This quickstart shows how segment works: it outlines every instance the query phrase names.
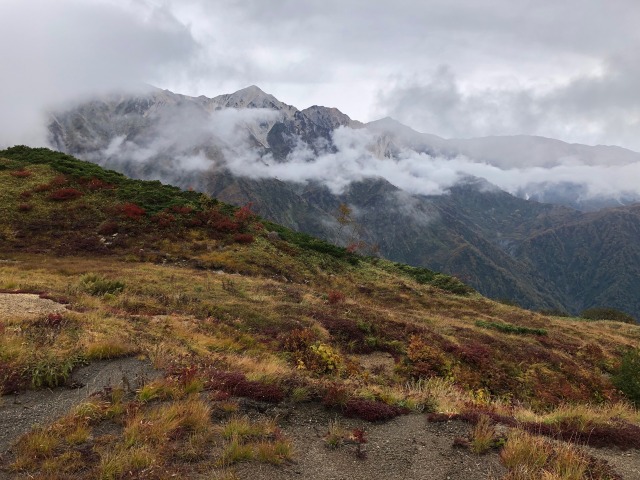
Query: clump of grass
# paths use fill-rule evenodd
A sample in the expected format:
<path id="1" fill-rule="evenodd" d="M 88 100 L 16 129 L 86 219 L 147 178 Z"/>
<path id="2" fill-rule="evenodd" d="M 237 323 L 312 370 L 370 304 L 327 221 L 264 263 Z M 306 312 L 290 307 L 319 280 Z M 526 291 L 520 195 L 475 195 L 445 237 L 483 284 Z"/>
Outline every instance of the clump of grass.
<path id="1" fill-rule="evenodd" d="M 106 454 L 101 457 L 100 463 L 98 469 L 98 477 L 102 480 L 114 480 L 125 477 L 124 474 L 133 475 L 149 467 L 157 460 L 153 450 L 147 445 L 141 446 L 134 446 L 130 448 L 123 448 Z"/>
<path id="2" fill-rule="evenodd" d="M 271 420 L 260 422 L 251 422 L 248 416 L 234 416 L 225 423 L 221 428 L 221 433 L 223 438 L 230 439 L 234 437 L 244 440 L 259 438 L 265 436 L 273 435 L 277 430 L 275 423 Z"/>
<path id="3" fill-rule="evenodd" d="M 81 290 L 95 296 L 102 296 L 106 294 L 114 295 L 120 293 L 124 290 L 125 286 L 123 282 L 116 280 L 110 280 L 103 276 L 89 272 L 81 277 L 79 285 Z"/>
<path id="4" fill-rule="evenodd" d="M 85 358 L 88 360 L 95 360 L 112 359 L 132 355 L 136 350 L 134 346 L 121 342 L 109 340 L 106 341 L 93 343 L 87 346 L 85 352 Z"/>
<path id="5" fill-rule="evenodd" d="M 234 416 L 219 428 L 219 432 L 226 441 L 219 463 L 223 465 L 229 465 L 239 462 L 255 459 L 265 463 L 280 464 L 291 459 L 293 454 L 291 443 L 284 437 L 273 420 L 266 420 L 258 422 L 253 422 L 246 416 Z"/>
<path id="6" fill-rule="evenodd" d="M 78 423 L 73 431 L 66 434 L 64 438 L 66 443 L 70 445 L 75 445 L 84 443 L 88 439 L 90 435 L 90 430 L 87 425 L 85 425 L 82 423 Z"/>
<path id="7" fill-rule="evenodd" d="M 171 403 L 167 405 L 161 405 L 146 412 L 142 412 L 128 420 L 124 433 L 126 447 L 143 444 L 160 445 L 173 435 L 184 435 L 194 432 L 205 432 L 209 430 L 211 425 L 210 418 L 210 407 L 203 401 L 195 398 L 191 398 L 185 401 Z"/>
<path id="8" fill-rule="evenodd" d="M 489 417 L 485 415 L 481 415 L 473 429 L 470 442 L 470 448 L 473 453 L 479 454 L 483 454 L 489 451 L 495 444 L 495 438 L 496 434 L 495 429 Z"/>
<path id="9" fill-rule="evenodd" d="M 308 388 L 303 386 L 299 386 L 293 388 L 290 393 L 289 397 L 292 402 L 297 403 L 302 403 L 310 400 L 311 396 Z"/>
<path id="10" fill-rule="evenodd" d="M 81 452 L 73 450 L 71 451 L 67 451 L 54 457 L 45 459 L 42 463 L 41 470 L 44 474 L 49 475 L 44 478 L 71 478 L 73 474 L 86 468 Z"/>
<path id="11" fill-rule="evenodd" d="M 549 440 L 514 428 L 509 434 L 505 445 L 500 454 L 501 461 L 510 470 L 504 480 L 536 480 L 543 479 L 580 480 L 586 478 L 597 480 L 607 480 L 611 478 L 616 478 L 611 470 L 607 465 L 592 458 L 571 444 Z"/>
<path id="12" fill-rule="evenodd" d="M 327 433 L 325 434 L 324 439 L 325 446 L 330 449 L 336 449 L 343 445 L 345 437 L 347 434 L 347 430 L 343 428 L 340 422 L 336 419 L 329 422 Z"/>
<path id="13" fill-rule="evenodd" d="M 476 326 L 483 328 L 496 330 L 504 333 L 520 335 L 525 335 L 530 334 L 540 336 L 547 336 L 547 330 L 539 328 L 532 328 L 520 326 L 513 325 L 508 323 L 488 322 L 479 320 L 475 322 Z"/>
<path id="14" fill-rule="evenodd" d="M 293 456 L 293 449 L 291 443 L 287 440 L 282 439 L 271 442 L 264 441 L 257 444 L 255 450 L 256 457 L 259 461 L 276 465 L 279 465 L 286 461 L 291 460 Z"/>
<path id="15" fill-rule="evenodd" d="M 224 465 L 232 465 L 232 464 L 244 461 L 248 461 L 254 458 L 254 453 L 252 445 L 246 444 L 237 436 L 233 436 L 225 446 L 219 462 Z"/>
<path id="16" fill-rule="evenodd" d="M 551 453 L 547 441 L 540 437 L 534 436 L 519 430 L 513 430 L 509 435 L 506 444 L 500 454 L 500 458 L 505 467 L 513 471 L 524 470 L 539 474 L 548 462 Z M 535 478 L 532 476 L 527 478 Z"/>
<path id="17" fill-rule="evenodd" d="M 51 429 L 38 428 L 21 438 L 16 447 L 17 454 L 13 467 L 16 470 L 34 469 L 43 459 L 52 457 L 55 450 L 61 443 L 61 438 Z"/>
<path id="18" fill-rule="evenodd" d="M 35 388 L 40 388 L 44 387 L 53 388 L 64 384 L 67 380 L 76 366 L 84 364 L 86 360 L 82 357 L 77 355 L 73 355 L 69 357 L 61 360 L 49 356 L 39 361 L 30 369 L 31 385 Z"/>

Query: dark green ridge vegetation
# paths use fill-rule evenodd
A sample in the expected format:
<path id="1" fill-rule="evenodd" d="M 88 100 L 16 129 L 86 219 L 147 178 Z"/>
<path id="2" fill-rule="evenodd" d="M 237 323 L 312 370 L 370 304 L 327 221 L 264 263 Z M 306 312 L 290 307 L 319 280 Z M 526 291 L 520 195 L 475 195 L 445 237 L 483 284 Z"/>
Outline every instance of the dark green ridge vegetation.
<path id="1" fill-rule="evenodd" d="M 104 169 L 94 163 L 82 161 L 60 152 L 56 152 L 45 148 L 31 148 L 24 146 L 16 146 L 0 152 L 0 157 L 14 161 L 2 168 L 24 168 L 30 165 L 47 165 L 57 172 L 79 181 L 84 180 L 88 182 L 95 180 L 95 189 L 101 189 L 112 190 L 118 199 L 136 204 L 150 213 L 155 213 L 174 206 L 187 205 L 198 205 L 201 199 L 201 194 L 193 191 L 183 191 L 176 187 L 165 185 L 158 181 L 136 181 L 114 171 Z"/>
<path id="2" fill-rule="evenodd" d="M 0 316 L 0 390 L 4 393 L 63 385 L 76 367 L 100 359 L 144 355 L 165 374 L 128 393 L 114 388 L 55 423 L 24 436 L 9 464 L 23 477 L 39 477 L 64 466 L 66 478 L 122 478 L 127 474 L 117 468 L 149 469 L 183 478 L 250 460 L 279 464 L 292 459 L 286 440 L 273 424 L 253 425 L 251 419 L 234 416 L 241 397 L 264 403 L 316 402 L 333 411 L 368 421 L 383 421 L 412 412 L 434 412 L 447 418 L 454 414 L 474 422 L 481 416 L 516 428 L 521 424 L 541 434 L 618 445 L 640 430 L 640 416 L 630 402 L 636 400 L 638 374 L 634 372 L 640 327 L 626 323 L 544 315 L 486 299 L 454 278 L 428 270 L 361 255 L 262 220 L 246 208 L 230 207 L 205 195 L 182 191 L 154 182 L 137 181 L 49 150 L 17 147 L 0 152 L 0 293 L 32 293 L 67 304 L 66 311 L 35 315 L 16 309 Z M 255 433 L 233 436 L 233 429 Z"/>
<path id="3" fill-rule="evenodd" d="M 590 320 L 610 320 L 633 324 L 637 324 L 637 320 L 632 316 L 618 310 L 611 308 L 595 307 L 582 311 L 579 317 Z"/>

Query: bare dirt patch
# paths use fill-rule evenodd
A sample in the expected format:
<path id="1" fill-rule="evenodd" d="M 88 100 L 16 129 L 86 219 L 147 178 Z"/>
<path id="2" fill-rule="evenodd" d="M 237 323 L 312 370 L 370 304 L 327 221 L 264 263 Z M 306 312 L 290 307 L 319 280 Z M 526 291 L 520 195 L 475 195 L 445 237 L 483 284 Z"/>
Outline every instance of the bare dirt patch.
<path id="1" fill-rule="evenodd" d="M 43 298 L 36 294 L 6 293 L 0 293 L 0 317 L 14 317 L 23 319 L 37 317 L 52 313 L 62 313 L 66 310 L 65 306 L 52 300 Z"/>
<path id="2" fill-rule="evenodd" d="M 393 357 L 391 354 L 384 352 L 374 352 L 370 354 L 354 355 L 354 359 L 359 362 L 364 369 L 371 372 L 378 373 L 382 372 L 391 373 L 396 365 Z"/>

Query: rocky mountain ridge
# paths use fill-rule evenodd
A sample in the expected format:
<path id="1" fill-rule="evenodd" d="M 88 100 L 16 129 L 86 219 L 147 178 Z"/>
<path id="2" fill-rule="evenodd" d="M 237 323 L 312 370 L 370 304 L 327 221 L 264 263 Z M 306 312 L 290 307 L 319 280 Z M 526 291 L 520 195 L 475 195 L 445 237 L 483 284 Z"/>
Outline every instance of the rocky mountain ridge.
<path id="1" fill-rule="evenodd" d="M 640 317 L 640 295 L 635 295 L 640 261 L 635 239 L 639 216 L 635 207 L 586 214 L 574 209 L 529 201 L 504 192 L 486 182 L 471 178 L 463 179 L 443 195 L 422 195 L 408 192 L 382 177 L 368 177 L 352 181 L 340 192 L 322 182 L 281 180 L 276 176 L 255 176 L 253 170 L 273 162 L 286 164 L 303 158 L 290 168 L 304 168 L 304 162 L 339 152 L 335 131 L 362 132 L 374 140 L 366 146 L 369 157 L 399 162 L 400 153 L 408 151 L 454 158 L 459 148 L 486 150 L 491 143 L 500 145 L 498 163 L 514 152 L 514 141 L 534 142 L 532 137 L 452 141 L 415 131 L 389 118 L 363 125 L 336 109 L 314 106 L 301 111 L 252 86 L 232 94 L 213 98 L 184 96 L 156 89 L 145 96 L 116 96 L 89 102 L 53 116 L 50 128 L 52 142 L 58 149 L 120 171 L 135 178 L 157 179 L 185 188 L 194 188 L 239 206 L 250 202 L 260 215 L 290 227 L 343 244 L 375 245 L 389 259 L 435 268 L 458 276 L 488 296 L 512 300 L 526 307 L 567 310 L 573 313 L 592 306 L 611 306 Z M 611 147 L 575 146 L 544 138 L 539 151 L 523 152 L 520 163 L 543 158 L 545 145 L 562 155 L 591 148 L 591 162 L 596 162 L 598 154 L 622 151 L 618 163 L 633 161 L 640 154 Z M 338 208 L 344 204 L 352 209 L 347 229 L 336 220 Z M 254 163 L 239 174 L 228 167 L 230 161 L 240 166 L 247 156 Z M 593 236 L 594 229 L 606 231 L 612 227 L 611 238 L 599 240 Z M 359 138 L 347 137 L 342 149 L 356 149 Z"/>

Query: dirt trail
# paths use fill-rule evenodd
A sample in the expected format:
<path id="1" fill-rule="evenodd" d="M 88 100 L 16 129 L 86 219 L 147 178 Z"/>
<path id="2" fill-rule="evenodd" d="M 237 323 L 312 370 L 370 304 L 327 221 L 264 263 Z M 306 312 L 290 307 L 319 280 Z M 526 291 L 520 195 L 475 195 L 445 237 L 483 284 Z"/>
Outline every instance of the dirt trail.
<path id="1" fill-rule="evenodd" d="M 116 386 L 124 383 L 135 389 L 142 382 L 158 376 L 158 372 L 154 371 L 149 362 L 139 360 L 135 358 L 124 358 L 115 360 L 95 362 L 79 369 L 72 374 L 69 384 L 82 386 L 79 388 L 71 389 L 63 387 L 59 388 L 24 392 L 19 394 L 3 396 L 0 400 L 0 464 L 2 456 L 20 436 L 26 433 L 34 426 L 45 425 L 65 414 L 74 406 L 82 402 L 91 394 L 102 389 L 107 386 Z"/>
<path id="2" fill-rule="evenodd" d="M 631 449 L 627 451 L 623 451 L 619 449 L 604 449 L 586 448 L 587 452 L 597 458 L 605 460 L 626 480 L 640 480 L 640 451 Z"/>
<path id="3" fill-rule="evenodd" d="M 295 450 L 295 464 L 277 467 L 260 464 L 243 464 L 237 467 L 238 478 L 250 478 L 256 480 L 322 479 L 331 480 L 399 479 L 408 480 L 428 479 L 457 480 L 477 480 L 499 478 L 506 473 L 495 453 L 480 456 L 472 454 L 467 450 L 452 447 L 455 436 L 467 436 L 471 427 L 463 422 L 428 423 L 425 416 L 417 414 L 402 416 L 383 424 L 372 424 L 356 420 L 340 418 L 339 423 L 348 429 L 364 428 L 368 440 L 365 459 L 357 459 L 354 445 L 345 445 L 333 451 L 326 447 L 323 438 L 329 423 L 336 415 L 320 406 L 302 405 L 286 413 L 288 418 L 282 420 L 282 429 L 286 436 L 292 440 Z"/>

